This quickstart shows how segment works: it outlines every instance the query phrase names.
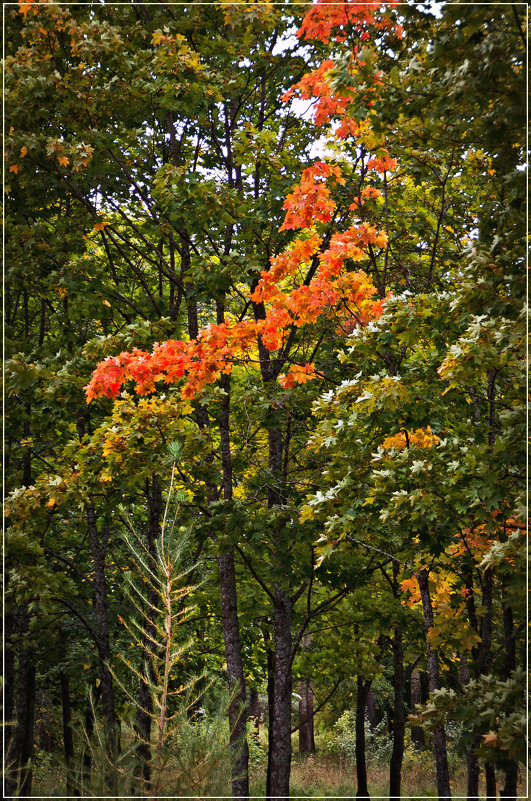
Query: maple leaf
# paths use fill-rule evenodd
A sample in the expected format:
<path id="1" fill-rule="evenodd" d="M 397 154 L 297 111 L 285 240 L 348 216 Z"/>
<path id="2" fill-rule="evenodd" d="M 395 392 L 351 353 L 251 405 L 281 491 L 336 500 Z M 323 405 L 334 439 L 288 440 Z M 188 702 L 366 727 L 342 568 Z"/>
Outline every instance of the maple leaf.
<path id="1" fill-rule="evenodd" d="M 16 174 L 18 174 L 18 172 L 21 168 L 20 165 L 16 164 L 9 166 L 9 170 L 10 174 L 12 172 Z"/>
<path id="2" fill-rule="evenodd" d="M 93 228 L 94 231 L 103 231 L 105 227 L 108 223 L 104 221 L 100 221 L 94 225 Z"/>
<path id="3" fill-rule="evenodd" d="M 20 153 L 20 157 L 23 158 L 24 158 L 28 151 L 28 148 L 24 146 L 24 147 L 21 148 Z"/>
<path id="4" fill-rule="evenodd" d="M 497 747 L 498 736 L 494 731 L 490 731 L 486 734 L 483 734 L 482 736 L 484 740 L 484 745 L 491 747 Z"/>
<path id="5" fill-rule="evenodd" d="M 58 156 L 58 163 L 62 166 L 66 167 L 69 163 L 69 159 L 67 156 L 61 155 L 63 156 Z"/>

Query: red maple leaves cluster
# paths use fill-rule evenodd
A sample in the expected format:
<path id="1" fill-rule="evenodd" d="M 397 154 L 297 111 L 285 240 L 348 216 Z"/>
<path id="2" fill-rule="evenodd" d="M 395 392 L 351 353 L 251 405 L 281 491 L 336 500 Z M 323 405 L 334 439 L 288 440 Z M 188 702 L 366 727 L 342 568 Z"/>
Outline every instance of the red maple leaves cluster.
<path id="1" fill-rule="evenodd" d="M 384 248 L 387 243 L 386 234 L 365 223 L 332 235 L 325 247 L 321 228 L 332 221 L 336 206 L 330 191 L 331 184 L 346 184 L 340 166 L 329 162 L 318 161 L 303 171 L 300 181 L 285 200 L 286 217 L 280 229 L 300 232 L 283 253 L 271 259 L 270 269 L 262 271 L 257 285 L 250 297 L 251 303 L 265 305 L 265 319 L 249 319 L 206 326 L 194 340 L 171 340 L 154 346 L 151 352 L 136 349 L 109 357 L 98 364 L 86 389 L 88 403 L 96 396 L 116 397 L 125 383 L 132 380 L 138 393 L 143 395 L 154 391 L 158 382 L 169 384 L 182 380 L 181 397 L 189 400 L 224 373 L 231 373 L 234 364 L 257 356 L 259 341 L 268 351 L 280 351 L 293 327 L 312 325 L 326 315 L 363 325 L 381 314 L 384 300 L 374 301 L 376 290 L 370 278 L 362 271 L 349 270 L 349 262 L 363 260 L 369 245 Z M 328 42 L 332 32 L 352 24 L 362 38 L 370 27 L 388 29 L 393 24 L 384 16 L 376 17 L 370 4 L 317 4 L 309 10 L 298 34 Z M 292 89 L 317 95 L 323 104 L 317 118 L 322 121 L 345 111 L 348 98 L 334 98 L 324 76 L 333 63 L 327 61 Z M 287 374 L 279 377 L 279 382 L 286 388 L 306 382 L 316 374 L 312 364 L 292 364 Z M 381 171 L 395 168 L 396 162 L 385 154 L 366 165 L 371 169 Z M 376 197 L 380 193 L 373 187 L 366 187 L 360 201 Z M 349 209 L 356 210 L 359 201 L 354 201 Z M 347 121 L 348 130 L 357 124 Z"/>

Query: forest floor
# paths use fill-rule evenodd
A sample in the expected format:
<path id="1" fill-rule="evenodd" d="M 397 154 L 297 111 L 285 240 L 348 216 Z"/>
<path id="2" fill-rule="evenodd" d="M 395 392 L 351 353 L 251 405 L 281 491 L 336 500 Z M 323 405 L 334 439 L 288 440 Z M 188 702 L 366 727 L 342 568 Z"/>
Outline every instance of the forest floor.
<path id="1" fill-rule="evenodd" d="M 355 798 L 357 784 L 355 767 L 352 760 L 347 760 L 338 754 L 323 750 L 311 755 L 300 754 L 294 750 L 291 775 L 290 797 L 307 798 L 325 797 L 332 801 L 336 799 Z M 435 772 L 430 751 L 417 753 L 415 758 L 405 759 L 402 774 L 402 800 L 437 798 Z M 34 771 L 33 798 L 43 799 L 57 796 L 65 798 L 65 784 L 62 761 L 48 754 L 45 760 L 37 760 Z M 265 798 L 266 754 L 264 747 L 255 750 L 251 745 L 250 786 L 250 797 Z M 371 799 L 389 799 L 388 765 L 368 762 L 368 786 Z M 455 761 L 451 771 L 451 789 L 454 798 L 466 797 L 466 766 Z M 485 796 L 484 782 L 480 780 L 480 799 Z M 519 795 L 525 798 L 525 788 L 522 780 L 519 789 Z M 230 797 L 230 781 L 227 775 L 226 792 Z M 501 785 L 502 776 L 498 778 Z"/>

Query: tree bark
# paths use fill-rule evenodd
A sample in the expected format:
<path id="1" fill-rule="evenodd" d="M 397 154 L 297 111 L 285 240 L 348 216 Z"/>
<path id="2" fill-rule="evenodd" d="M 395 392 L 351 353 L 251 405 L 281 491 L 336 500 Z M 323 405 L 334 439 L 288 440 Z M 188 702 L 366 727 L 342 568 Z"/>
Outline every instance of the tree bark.
<path id="1" fill-rule="evenodd" d="M 422 692 L 420 670 L 414 669 L 411 673 L 411 679 L 410 683 L 411 689 L 411 711 L 415 712 L 416 705 L 422 705 Z M 425 738 L 424 729 L 420 726 L 411 726 L 411 739 L 416 749 L 422 749 L 425 745 Z"/>
<path id="2" fill-rule="evenodd" d="M 427 635 L 434 625 L 431 598 L 429 590 L 428 571 L 423 567 L 416 574 L 419 585 L 422 603 L 424 623 L 424 628 L 426 636 L 428 677 L 430 693 L 440 688 L 438 661 L 438 653 L 431 646 Z M 451 798 L 445 729 L 443 725 L 435 728 L 433 733 L 434 745 L 434 754 L 436 766 L 438 796 L 440 801 Z"/>
<path id="3" fill-rule="evenodd" d="M 266 798 L 271 798 L 271 772 L 273 741 L 273 730 L 275 706 L 274 703 L 274 680 L 275 676 L 274 663 L 274 653 L 270 637 L 268 632 L 264 630 L 264 640 L 267 657 L 267 686 L 268 708 L 268 755 L 266 779 Z"/>
<path id="4" fill-rule="evenodd" d="M 506 645 L 506 673 L 508 677 L 516 668 L 516 644 L 514 634 L 514 624 L 512 608 L 505 603 L 505 592 L 502 596 L 503 608 L 504 638 Z M 512 801 L 516 798 L 519 772 L 518 763 L 514 761 L 510 761 L 505 770 L 505 782 L 500 794 L 500 798 L 506 798 Z"/>
<path id="5" fill-rule="evenodd" d="M 494 766 L 491 764 L 486 764 L 485 767 L 486 796 L 486 801 L 496 801 L 497 797 L 496 782 L 496 775 Z"/>
<path id="6" fill-rule="evenodd" d="M 284 592 L 278 582 L 274 585 L 274 690 L 272 737 L 270 757 L 270 793 L 273 801 L 289 796 L 289 788 L 291 761 L 291 695 L 292 691 L 291 670 L 291 621 L 292 605 L 291 600 Z"/>
<path id="7" fill-rule="evenodd" d="M 66 672 L 62 671 L 60 675 L 61 698 L 62 710 L 63 738 L 66 772 L 66 788 L 67 796 L 74 795 L 73 784 L 73 762 L 74 756 L 73 737 L 71 725 L 71 714 L 70 695 L 69 680 Z"/>
<path id="8" fill-rule="evenodd" d="M 139 683 L 138 696 L 138 702 L 134 727 L 137 740 L 135 752 L 138 763 L 135 769 L 135 784 L 141 783 L 143 790 L 149 790 L 151 779 L 151 733 L 153 714 L 153 708 L 152 697 L 149 685 L 152 679 L 152 664 L 149 652 L 153 645 L 149 638 L 154 638 L 155 630 L 153 618 L 155 613 L 153 607 L 157 605 L 156 590 L 149 581 L 147 592 L 148 605 L 144 611 L 146 632 L 144 638 L 141 668 L 142 676 Z M 161 534 L 161 518 L 163 509 L 162 490 L 159 478 L 153 473 L 150 485 L 147 481 L 148 521 L 146 533 L 146 546 L 150 556 L 152 570 L 155 562 L 156 552 L 156 543 Z"/>
<path id="9" fill-rule="evenodd" d="M 221 607 L 228 680 L 231 697 L 229 708 L 230 744 L 232 759 L 232 797 L 249 797 L 249 784 L 248 769 L 249 753 L 246 732 L 247 716 L 246 693 L 238 615 L 234 549 L 218 556 L 221 597 Z M 221 453 L 223 484 L 223 496 L 226 501 L 233 501 L 233 483 L 230 441 L 230 376 L 225 374 L 220 377 L 220 384 L 224 394 L 221 404 L 220 424 Z M 224 304 L 218 301 L 216 308 L 217 323 L 224 323 Z"/>
<path id="10" fill-rule="evenodd" d="M 96 617 L 98 645 L 102 707 L 106 729 L 107 744 L 110 755 L 114 754 L 117 744 L 117 733 L 112 674 L 109 669 L 110 657 L 110 648 L 105 567 L 106 549 L 98 531 L 95 511 L 93 501 L 86 508 L 88 535 L 94 568 L 93 588 L 94 592 L 94 605 Z"/>
<path id="11" fill-rule="evenodd" d="M 246 737 L 246 707 L 245 686 L 239 629 L 234 559 L 233 550 L 218 557 L 218 562 L 221 590 L 221 606 L 227 670 L 230 691 L 232 695 L 229 708 L 230 744 L 232 755 L 232 789 L 233 797 L 249 797 L 248 770 L 248 745 Z"/>
<path id="12" fill-rule="evenodd" d="M 395 626 L 392 645 L 393 657 L 393 687 L 394 691 L 393 712 L 393 744 L 390 765 L 390 788 L 389 793 L 390 797 L 401 797 L 401 773 L 404 751 L 405 723 L 405 713 L 404 700 L 405 682 L 403 658 L 403 642 L 401 626 L 398 622 Z"/>
<path id="13" fill-rule="evenodd" d="M 260 711 L 259 702 L 259 697 L 257 689 L 254 687 L 250 687 L 249 690 L 248 715 L 251 725 L 250 735 L 257 743 L 259 740 Z"/>
<path id="14" fill-rule="evenodd" d="M 22 639 L 19 650 L 17 676 L 16 713 L 16 724 L 7 759 L 8 772 L 6 782 L 6 795 L 13 795 L 17 789 L 19 797 L 28 797 L 32 795 L 32 774 L 31 761 L 33 757 L 34 743 L 35 684 L 35 668 L 30 649 Z"/>
<path id="15" fill-rule="evenodd" d="M 299 703 L 298 713 L 299 721 L 299 751 L 302 753 L 315 753 L 315 747 L 313 708 L 313 683 L 308 679 L 302 679 L 299 686 L 299 693 L 301 697 Z"/>
<path id="16" fill-rule="evenodd" d="M 366 756 L 365 727 L 365 713 L 367 697 L 370 686 L 372 681 L 365 681 L 361 676 L 357 676 L 357 700 L 355 724 L 356 739 L 355 744 L 356 773 L 357 779 L 357 791 L 356 798 L 370 798 L 368 788 L 367 779 Z"/>
<path id="17" fill-rule="evenodd" d="M 371 733 L 374 732 L 378 722 L 377 717 L 376 707 L 376 703 L 372 687 L 369 690 L 367 698 L 367 714 L 369 722 Z"/>
<path id="18" fill-rule="evenodd" d="M 10 640 L 13 630 L 13 613 L 6 613 L 4 621 L 4 638 L 5 642 L 3 683 L 4 689 L 4 718 L 5 722 L 4 731 L 4 735 L 5 739 L 4 744 L 5 753 L 8 753 L 13 731 L 14 695 L 15 685 L 15 660 L 13 646 Z M 6 573 L 6 584 L 9 576 Z"/>
<path id="19" fill-rule="evenodd" d="M 313 705 L 313 684 L 308 678 L 303 678 L 300 683 L 299 689 L 300 699 L 298 708 L 299 726 L 299 751 L 302 753 L 315 753 Z M 303 649 L 307 650 L 311 644 L 311 634 L 304 634 L 302 642 Z"/>

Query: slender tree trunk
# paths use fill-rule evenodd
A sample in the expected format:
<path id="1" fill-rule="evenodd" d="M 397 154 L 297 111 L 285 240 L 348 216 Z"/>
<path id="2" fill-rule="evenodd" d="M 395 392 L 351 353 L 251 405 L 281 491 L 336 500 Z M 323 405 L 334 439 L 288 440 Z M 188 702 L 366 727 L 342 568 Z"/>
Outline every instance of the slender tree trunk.
<path id="1" fill-rule="evenodd" d="M 377 719 L 376 704 L 374 693 L 371 686 L 369 690 L 367 698 L 367 714 L 369 722 L 370 731 L 373 733 L 377 725 L 378 721 Z"/>
<path id="2" fill-rule="evenodd" d="M 496 775 L 494 766 L 490 764 L 486 764 L 485 767 L 486 796 L 486 801 L 496 801 L 497 797 L 496 780 Z"/>
<path id="3" fill-rule="evenodd" d="M 62 671 L 60 675 L 63 733 L 63 739 L 66 770 L 66 788 L 67 796 L 74 795 L 73 784 L 73 762 L 74 756 L 73 737 L 71 725 L 71 714 L 70 695 L 69 680 L 66 672 Z"/>
<path id="4" fill-rule="evenodd" d="M 422 691 L 420 671 L 414 668 L 411 673 L 411 711 L 415 712 L 416 705 L 422 705 Z M 424 729 L 420 726 L 411 726 L 411 738 L 415 748 L 420 749 L 424 748 L 425 744 L 425 738 Z"/>
<path id="5" fill-rule="evenodd" d="M 268 708 L 268 753 L 266 783 L 266 798 L 271 798 L 271 768 L 272 762 L 274 715 L 275 711 L 274 696 L 275 685 L 274 682 L 275 677 L 274 662 L 274 652 L 268 632 L 264 632 L 264 639 L 267 657 L 267 686 Z"/>
<path id="6" fill-rule="evenodd" d="M 275 583 L 274 592 L 274 708 L 273 716 L 270 776 L 270 790 L 272 801 L 289 796 L 289 789 L 291 762 L 291 694 L 292 690 L 291 673 L 291 619 L 292 607 L 291 600 L 282 590 L 279 583 Z"/>
<path id="7" fill-rule="evenodd" d="M 246 693 L 238 615 L 234 549 L 218 556 L 221 596 L 221 607 L 228 678 L 231 695 L 231 700 L 229 708 L 230 744 L 232 755 L 232 797 L 249 797 L 249 784 L 248 769 L 249 753 L 246 732 L 247 716 Z M 221 404 L 220 426 L 221 454 L 223 477 L 223 496 L 226 501 L 233 501 L 233 483 L 230 441 L 230 376 L 224 373 L 219 381 L 224 394 Z M 218 301 L 216 310 L 217 322 L 221 325 L 224 321 L 224 304 Z"/>
<path id="8" fill-rule="evenodd" d="M 393 714 L 393 744 L 390 765 L 390 796 L 401 797 L 401 773 L 404 751 L 405 723 L 405 713 L 404 700 L 405 682 L 403 658 L 403 642 L 401 625 L 397 623 L 394 631 L 392 648 L 393 652 L 393 687 L 394 691 Z"/>
<path id="9" fill-rule="evenodd" d="M 358 675 L 357 680 L 357 700 L 355 726 L 356 738 L 355 749 L 357 784 L 357 791 L 356 798 L 370 798 L 368 788 L 367 779 L 366 756 L 365 727 L 365 713 L 367 697 L 371 682 L 369 681 L 364 681 L 362 677 Z"/>
<path id="10" fill-rule="evenodd" d="M 506 673 L 508 677 L 516 668 L 516 644 L 514 634 L 514 625 L 512 608 L 506 604 L 505 593 L 502 594 L 503 603 L 504 636 L 506 652 Z M 505 782 L 502 790 L 499 797 L 514 800 L 517 794 L 518 776 L 519 772 L 518 763 L 514 761 L 510 761 L 507 766 L 505 772 Z"/>
<path id="11" fill-rule="evenodd" d="M 299 686 L 299 690 L 300 698 L 298 711 L 299 723 L 299 751 L 302 753 L 315 753 L 315 747 L 313 708 L 313 683 L 308 679 L 302 679 Z"/>
<path id="12" fill-rule="evenodd" d="M 250 735 L 257 743 L 259 740 L 260 711 L 259 704 L 259 697 L 257 689 L 254 687 L 250 687 L 249 690 L 248 715 L 251 725 Z"/>
<path id="13" fill-rule="evenodd" d="M 234 557 L 232 551 L 218 556 L 218 564 L 221 588 L 221 604 L 227 671 L 230 691 L 233 695 L 229 708 L 230 742 L 233 763 L 232 784 L 233 797 L 249 797 L 248 772 L 248 745 L 246 737 L 246 707 L 245 686 L 238 619 Z"/>
<path id="14" fill-rule="evenodd" d="M 434 624 L 433 619 L 433 612 L 429 590 L 428 571 L 423 567 L 416 574 L 419 585 L 422 603 L 427 649 L 428 680 L 430 693 L 440 688 L 437 650 L 432 649 L 427 636 Z M 433 733 L 434 745 L 434 754 L 436 766 L 438 797 L 440 801 L 451 798 L 445 729 L 443 725 L 435 728 Z"/>
<path id="15" fill-rule="evenodd" d="M 107 746 L 111 755 L 115 753 L 117 746 L 117 730 L 114 701 L 114 692 L 112 675 L 109 668 L 110 658 L 110 648 L 105 567 L 106 548 L 100 537 L 97 526 L 94 504 L 91 502 L 86 508 L 88 535 L 94 568 L 93 590 L 97 629 L 102 707 L 106 728 Z"/>
<path id="16" fill-rule="evenodd" d="M 98 701 L 101 689 L 101 685 L 97 686 L 95 680 L 87 692 L 85 702 L 84 725 L 84 741 L 82 765 L 80 776 L 80 791 L 83 796 L 85 793 L 85 788 L 89 785 L 92 766 L 92 759 L 91 742 L 94 726 L 94 711 Z"/>
<path id="17" fill-rule="evenodd" d="M 4 743 L 5 753 L 8 753 L 13 731 L 14 695 L 15 685 L 15 660 L 13 646 L 10 639 L 13 632 L 13 614 L 6 613 L 4 623 L 4 637 L 5 641 L 3 685 L 4 687 L 4 717 L 5 721 L 4 734 L 5 739 Z M 6 573 L 6 584 L 8 578 Z"/>
<path id="18" fill-rule="evenodd" d="M 309 679 L 303 678 L 300 683 L 299 690 L 300 698 L 298 710 L 299 724 L 299 751 L 303 753 L 315 753 L 313 705 L 313 684 Z M 304 635 L 302 642 L 303 649 L 306 650 L 311 646 L 311 634 L 309 633 Z"/>
<path id="19" fill-rule="evenodd" d="M 149 651 L 154 647 L 149 637 L 154 638 L 155 631 L 153 607 L 157 605 L 156 591 L 151 582 L 149 582 L 147 597 L 148 605 L 144 613 L 147 619 L 143 645 L 142 662 L 142 677 L 139 682 L 138 703 L 134 727 L 137 740 L 135 750 L 138 763 L 135 769 L 135 784 L 141 783 L 142 791 L 149 791 L 151 779 L 151 733 L 153 714 L 153 708 L 152 697 L 149 685 L 152 679 L 152 665 Z M 156 543 L 161 533 L 161 519 L 163 507 L 162 490 L 159 478 L 153 473 L 150 483 L 146 481 L 146 491 L 148 503 L 148 523 L 146 533 L 146 544 L 153 568 L 155 562 L 156 550 Z"/>
<path id="20" fill-rule="evenodd" d="M 11 742 L 7 760 L 8 770 L 6 785 L 6 795 L 13 795 L 18 786 L 18 795 L 22 797 L 28 797 L 32 795 L 32 774 L 31 761 L 33 757 L 34 743 L 35 684 L 35 667 L 30 650 L 22 639 L 19 650 L 17 676 L 16 713 L 16 726 Z"/>

